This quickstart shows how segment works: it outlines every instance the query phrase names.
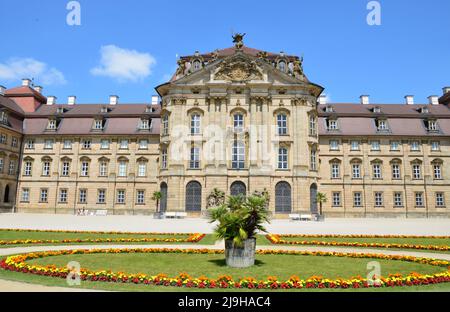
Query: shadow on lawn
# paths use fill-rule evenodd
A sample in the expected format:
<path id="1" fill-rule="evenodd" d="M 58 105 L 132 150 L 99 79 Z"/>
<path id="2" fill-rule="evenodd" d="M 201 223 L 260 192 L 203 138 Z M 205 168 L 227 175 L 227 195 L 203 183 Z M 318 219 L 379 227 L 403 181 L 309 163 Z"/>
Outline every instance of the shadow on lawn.
<path id="1" fill-rule="evenodd" d="M 214 264 L 219 267 L 226 267 L 226 260 L 224 259 L 215 259 L 211 260 L 207 260 L 211 263 Z M 255 260 L 255 265 L 253 266 L 260 267 L 266 265 L 266 263 L 262 261 L 258 260 Z"/>

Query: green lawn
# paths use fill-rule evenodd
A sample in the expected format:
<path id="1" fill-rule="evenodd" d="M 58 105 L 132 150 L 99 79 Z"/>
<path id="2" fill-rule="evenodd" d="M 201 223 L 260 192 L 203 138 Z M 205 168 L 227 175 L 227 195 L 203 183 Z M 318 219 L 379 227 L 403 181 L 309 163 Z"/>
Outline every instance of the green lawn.
<path id="1" fill-rule="evenodd" d="M 162 239 L 169 238 L 188 239 L 189 234 L 170 235 L 160 234 L 133 234 L 129 233 L 119 234 L 85 233 L 59 232 L 53 232 L 13 231 L 8 231 L 0 230 L 0 240 L 8 241 L 17 240 L 53 240 L 76 239 L 99 239 L 130 238 L 134 238 L 138 239 L 143 238 L 158 238 Z M 185 242 L 176 243 L 156 242 L 146 242 L 142 243 L 100 243 L 101 244 L 134 244 L 138 245 L 143 244 L 192 244 Z M 208 235 L 196 244 L 207 245 L 214 244 L 214 238 L 212 235 Z M 0 248 L 7 248 L 21 246 L 36 246 L 36 244 L 29 244 L 27 245 L 1 245 Z M 66 244 L 58 243 L 55 245 L 79 245 L 80 243 L 74 243 Z M 97 243 L 81 243 L 82 245 L 97 244 Z M 39 244 L 42 245 L 54 245 L 56 244 Z"/>
<path id="2" fill-rule="evenodd" d="M 92 254 L 84 255 L 56 256 L 32 260 L 28 263 L 44 265 L 55 265 L 62 267 L 71 261 L 78 261 L 82 267 L 92 270 L 99 270 L 110 269 L 116 272 L 123 271 L 127 273 L 145 273 L 151 275 L 163 273 L 173 277 L 184 271 L 194 277 L 198 277 L 204 275 L 210 278 L 216 278 L 220 275 L 227 274 L 236 279 L 243 277 L 254 277 L 258 279 L 264 279 L 270 276 L 276 276 L 280 279 L 287 279 L 293 275 L 297 275 L 304 279 L 316 275 L 322 275 L 328 278 L 348 278 L 359 275 L 367 276 L 367 263 L 373 260 L 378 261 L 381 265 L 382 275 L 386 276 L 391 273 L 397 273 L 408 274 L 412 272 L 427 273 L 444 272 L 443 268 L 411 262 L 369 259 L 312 256 L 290 255 L 257 255 L 257 265 L 248 269 L 234 269 L 226 267 L 224 260 L 224 255 L 159 254 Z M 122 291 L 192 291 L 186 288 L 163 287 L 127 284 L 116 284 L 97 282 L 82 282 L 81 288 L 100 289 Z M 67 286 L 64 279 L 52 278 L 28 274 L 4 271 L 0 271 L 0 279 L 20 281 L 52 286 Z M 397 291 L 415 291 L 419 290 L 430 291 L 450 291 L 450 284 L 442 284 L 433 286 L 397 288 L 391 289 Z M 368 291 L 384 291 L 381 289 L 371 289 Z"/>

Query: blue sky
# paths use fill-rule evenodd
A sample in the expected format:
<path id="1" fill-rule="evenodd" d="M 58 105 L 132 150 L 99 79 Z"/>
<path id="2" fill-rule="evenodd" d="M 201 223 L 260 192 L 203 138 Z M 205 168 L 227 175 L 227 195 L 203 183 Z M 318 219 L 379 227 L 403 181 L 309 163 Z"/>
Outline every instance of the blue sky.
<path id="1" fill-rule="evenodd" d="M 229 1 L 223 2 L 207 1 L 81 0 L 81 26 L 68 26 L 66 22 L 68 0 L 27 0 L 18 5 L 18 0 L 0 0 L 3 13 L 0 22 L 2 41 L 0 52 L 0 84 L 10 87 L 19 85 L 21 76 L 31 71 L 37 83 L 43 85 L 45 95 L 56 95 L 61 103 L 66 101 L 68 95 L 77 95 L 78 102 L 89 103 L 106 102 L 110 94 L 118 94 L 123 102 L 149 102 L 155 86 L 162 83 L 176 69 L 176 56 L 192 54 L 196 50 L 207 52 L 231 46 L 231 31 L 248 33 L 245 40 L 247 46 L 274 52 L 284 51 L 289 54 L 304 55 L 304 69 L 310 80 L 323 86 L 333 102 L 357 102 L 360 94 L 369 94 L 373 103 L 402 103 L 405 94 L 416 95 L 416 102 L 425 102 L 428 95 L 442 95 L 442 87 L 450 85 L 450 2 L 446 0 L 381 0 L 381 26 L 369 26 L 366 21 L 368 0 L 262 1 Z M 131 69 L 115 66 L 114 60 L 126 58 L 133 65 Z"/>

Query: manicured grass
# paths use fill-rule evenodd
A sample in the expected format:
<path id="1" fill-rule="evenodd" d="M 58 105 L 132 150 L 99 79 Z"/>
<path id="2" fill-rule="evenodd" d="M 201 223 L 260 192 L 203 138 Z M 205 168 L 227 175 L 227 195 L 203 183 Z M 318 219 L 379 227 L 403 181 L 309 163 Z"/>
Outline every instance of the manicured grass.
<path id="1" fill-rule="evenodd" d="M 134 238 L 138 239 L 143 238 L 151 238 L 168 239 L 173 238 L 182 239 L 186 239 L 191 235 L 187 234 L 169 235 L 161 233 L 162 234 L 131 234 L 127 233 L 121 234 L 86 233 L 56 232 L 10 231 L 4 231 L 0 230 L 0 240 L 8 241 L 17 240 L 53 240 L 76 239 L 103 239 L 126 238 Z M 143 245 L 160 244 L 192 244 L 194 243 L 183 242 L 175 243 L 165 242 L 125 243 L 120 242 L 104 243 L 83 243 L 83 245 L 98 244 L 118 244 L 122 245 L 127 244 Z M 212 235 L 208 235 L 197 244 L 203 245 L 210 245 L 215 243 L 215 239 Z M 0 248 L 35 246 L 37 244 L 28 244 L 26 245 L 2 245 Z M 66 244 L 58 243 L 55 245 L 78 245 L 81 243 L 74 243 Z M 38 244 L 41 246 L 50 245 L 54 245 L 56 244 Z"/>
<path id="2" fill-rule="evenodd" d="M 367 276 L 367 265 L 372 259 L 288 255 L 257 255 L 257 265 L 248 269 L 233 269 L 225 266 L 223 255 L 161 254 L 92 254 L 86 255 L 56 256 L 28 261 L 35 264 L 64 266 L 71 261 L 77 261 L 85 268 L 97 270 L 111 269 L 116 272 L 123 271 L 129 273 L 144 273 L 154 275 L 164 272 L 170 276 L 175 276 L 185 271 L 194 277 L 206 276 L 212 278 L 216 278 L 220 275 L 227 274 L 236 279 L 249 276 L 264 280 L 269 276 L 276 276 L 280 279 L 287 279 L 293 275 L 297 275 L 304 279 L 316 275 L 322 275 L 328 278 L 348 278 L 359 275 Z M 81 288 L 121 291 L 201 291 L 198 289 L 194 289 L 171 287 L 138 285 L 117 283 L 89 282 L 81 283 Z M 412 272 L 427 273 L 435 273 L 444 271 L 446 269 L 423 264 L 400 261 L 393 261 L 374 259 L 381 264 L 382 275 L 386 276 L 391 273 L 398 273 L 407 274 Z M 0 270 L 0 279 L 19 281 L 50 286 L 58 286 L 67 287 L 66 281 L 62 279 Z M 435 285 L 419 287 L 409 287 L 357 290 L 332 290 L 336 291 L 450 291 L 450 284 Z M 249 291 L 244 289 L 236 290 L 228 290 L 216 289 L 213 291 Z M 321 291 L 319 290 L 305 289 L 299 291 Z"/>

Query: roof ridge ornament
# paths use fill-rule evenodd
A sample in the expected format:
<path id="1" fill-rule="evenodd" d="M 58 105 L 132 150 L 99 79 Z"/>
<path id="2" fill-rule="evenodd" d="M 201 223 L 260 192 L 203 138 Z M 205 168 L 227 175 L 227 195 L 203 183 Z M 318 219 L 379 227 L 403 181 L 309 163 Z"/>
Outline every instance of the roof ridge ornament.
<path id="1" fill-rule="evenodd" d="M 234 33 L 232 37 L 233 39 L 233 43 L 235 43 L 236 50 L 241 50 L 244 45 L 243 40 L 246 34 L 246 33 Z"/>

